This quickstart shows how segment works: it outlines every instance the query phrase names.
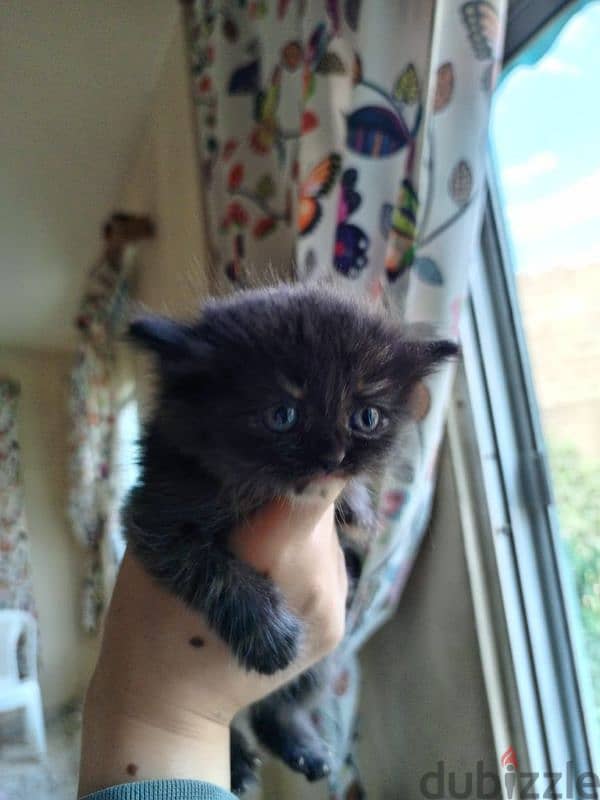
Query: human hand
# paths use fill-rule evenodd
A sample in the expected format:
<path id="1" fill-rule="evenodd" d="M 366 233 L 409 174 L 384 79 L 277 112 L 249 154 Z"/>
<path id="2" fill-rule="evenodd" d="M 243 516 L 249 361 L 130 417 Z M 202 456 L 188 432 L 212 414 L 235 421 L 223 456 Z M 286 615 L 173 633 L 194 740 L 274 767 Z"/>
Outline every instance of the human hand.
<path id="1" fill-rule="evenodd" d="M 228 648 L 197 614 L 153 581 L 129 552 L 123 560 L 107 616 L 99 660 L 85 699 L 79 796 L 105 787 L 129 781 L 162 778 L 185 778 L 207 781 L 229 788 L 229 722 L 240 709 L 271 692 L 320 659 L 338 644 L 344 633 L 347 581 L 344 560 L 335 529 L 333 501 L 344 485 L 336 479 L 323 482 L 323 492 L 301 502 L 276 501 L 258 512 L 252 519 L 231 534 L 230 545 L 235 554 L 269 576 L 279 585 L 292 611 L 305 623 L 300 657 L 287 669 L 269 677 L 242 670 Z"/>

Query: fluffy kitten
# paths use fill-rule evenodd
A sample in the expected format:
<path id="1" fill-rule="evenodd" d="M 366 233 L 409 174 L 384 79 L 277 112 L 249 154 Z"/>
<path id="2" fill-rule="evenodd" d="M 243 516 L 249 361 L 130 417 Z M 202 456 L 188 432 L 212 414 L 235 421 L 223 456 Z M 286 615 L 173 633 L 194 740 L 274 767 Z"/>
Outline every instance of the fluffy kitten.
<path id="1" fill-rule="evenodd" d="M 302 633 L 302 622 L 292 613 L 274 582 L 231 554 L 226 544 L 230 530 L 273 497 L 303 494 L 315 479 L 331 473 L 352 479 L 381 468 L 404 416 L 413 384 L 457 351 L 450 341 L 408 341 L 397 324 L 324 287 L 282 285 L 271 289 L 247 291 L 207 303 L 196 322 L 180 322 L 160 317 L 145 317 L 132 323 L 129 336 L 156 356 L 159 370 L 159 401 L 141 439 L 141 475 L 126 504 L 124 519 L 129 547 L 155 579 L 203 615 L 245 669 L 271 674 L 288 666 L 296 656 Z M 277 753 L 291 710 L 319 680 L 317 669 L 256 706 L 252 712 L 253 725 L 263 743 Z M 233 740 L 236 762 L 243 775 L 236 788 L 246 782 L 253 758 L 237 734 Z M 307 757 L 279 752 L 287 762 L 306 773 Z M 308 777 L 319 777 L 327 771 L 322 758 Z"/>

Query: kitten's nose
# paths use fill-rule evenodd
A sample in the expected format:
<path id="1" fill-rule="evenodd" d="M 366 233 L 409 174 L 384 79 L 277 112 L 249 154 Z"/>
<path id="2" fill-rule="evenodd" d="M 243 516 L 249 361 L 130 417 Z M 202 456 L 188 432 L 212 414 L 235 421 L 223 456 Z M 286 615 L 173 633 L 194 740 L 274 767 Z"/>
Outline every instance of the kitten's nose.
<path id="1" fill-rule="evenodd" d="M 319 460 L 319 463 L 322 469 L 327 473 L 334 472 L 341 464 L 346 454 L 344 448 L 339 448 L 321 456 Z"/>

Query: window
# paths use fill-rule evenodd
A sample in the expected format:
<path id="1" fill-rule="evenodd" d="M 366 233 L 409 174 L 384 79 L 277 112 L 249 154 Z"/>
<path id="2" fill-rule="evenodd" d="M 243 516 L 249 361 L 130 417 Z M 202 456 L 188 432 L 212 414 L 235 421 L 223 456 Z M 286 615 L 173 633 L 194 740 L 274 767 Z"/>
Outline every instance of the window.
<path id="1" fill-rule="evenodd" d="M 497 459 L 500 489 L 495 501 L 505 515 L 505 522 L 496 530 L 509 537 L 510 546 L 495 546 L 531 769 L 564 773 L 570 761 L 578 773 L 594 767 L 600 773 L 600 452 L 600 148 L 600 110 L 597 81 L 600 70 L 600 2 L 571 3 L 533 38 L 519 36 L 509 28 L 509 41 L 527 41 L 508 66 L 496 96 L 491 123 L 490 195 L 482 239 L 483 266 L 473 281 L 466 347 L 479 354 L 483 388 L 474 405 L 474 417 L 488 409 L 493 431 L 481 460 Z"/>

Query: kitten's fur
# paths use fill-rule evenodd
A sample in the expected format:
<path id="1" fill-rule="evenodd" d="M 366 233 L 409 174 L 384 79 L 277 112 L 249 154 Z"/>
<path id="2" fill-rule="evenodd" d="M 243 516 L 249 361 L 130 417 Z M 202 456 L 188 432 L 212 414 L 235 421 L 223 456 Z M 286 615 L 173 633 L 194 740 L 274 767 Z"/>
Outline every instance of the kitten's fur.
<path id="1" fill-rule="evenodd" d="M 398 325 L 323 287 L 282 285 L 271 289 L 240 292 L 226 299 L 208 301 L 197 322 L 183 323 L 153 316 L 137 320 L 130 326 L 130 337 L 157 357 L 160 383 L 158 403 L 141 440 L 141 475 L 126 504 L 124 519 L 129 547 L 154 578 L 203 615 L 245 668 L 269 675 L 285 667 L 295 658 L 302 635 L 302 622 L 291 612 L 274 582 L 228 552 L 227 537 L 234 526 L 273 497 L 300 494 L 315 477 L 334 471 L 352 479 L 381 468 L 405 413 L 413 384 L 457 351 L 449 341 L 409 342 Z M 302 700 L 322 678 L 323 667 L 309 672 L 251 709 L 252 726 L 263 744 L 312 779 L 324 775 L 328 767 L 307 714 L 302 715 Z M 241 791 L 251 775 L 254 759 L 238 733 L 232 739 L 234 788 Z M 298 422 L 287 432 L 273 432 L 270 411 L 282 405 L 296 408 Z M 365 407 L 377 408 L 382 421 L 373 432 L 358 431 L 350 423 L 353 413 Z"/>

